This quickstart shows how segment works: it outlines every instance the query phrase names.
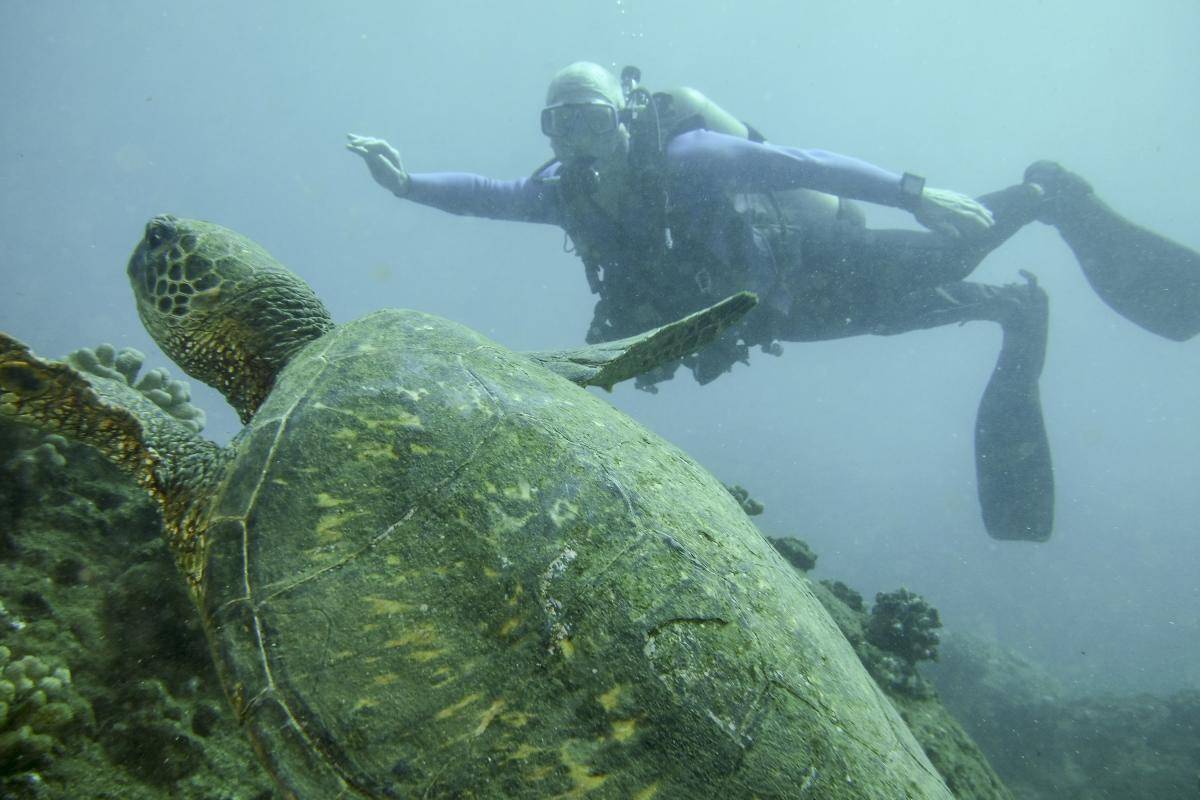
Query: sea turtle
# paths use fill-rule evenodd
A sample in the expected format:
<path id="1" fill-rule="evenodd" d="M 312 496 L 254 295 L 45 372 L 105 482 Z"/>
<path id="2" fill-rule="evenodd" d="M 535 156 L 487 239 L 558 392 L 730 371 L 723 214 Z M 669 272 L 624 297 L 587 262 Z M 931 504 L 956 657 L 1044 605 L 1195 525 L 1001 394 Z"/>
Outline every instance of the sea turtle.
<path id="1" fill-rule="evenodd" d="M 730 492 L 693 460 L 577 384 L 608 385 L 693 350 L 754 304 L 744 295 L 640 337 L 567 353 L 517 354 L 456 323 L 411 310 L 385 310 L 337 326 L 309 286 L 249 239 L 214 224 L 159 216 L 151 220 L 127 267 L 142 321 L 164 350 L 187 372 L 221 390 L 247 424 L 229 447 L 219 447 L 166 415 L 128 386 L 38 358 L 11 336 L 0 335 L 0 413 L 93 444 L 132 474 L 161 503 L 167 538 L 200 612 L 227 696 L 285 797 L 303 798 L 514 797 L 690 798 L 711 797 L 950 798 L 945 785 L 806 584 L 759 533 Z"/>

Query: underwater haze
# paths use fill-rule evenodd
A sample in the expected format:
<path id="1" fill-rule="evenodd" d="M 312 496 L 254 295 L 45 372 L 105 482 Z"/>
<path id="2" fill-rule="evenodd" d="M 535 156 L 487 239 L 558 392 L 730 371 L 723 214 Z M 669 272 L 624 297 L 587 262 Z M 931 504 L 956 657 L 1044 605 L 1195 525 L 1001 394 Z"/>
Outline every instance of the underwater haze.
<path id="1" fill-rule="evenodd" d="M 458 320 L 517 350 L 581 344 L 594 305 L 579 262 L 557 228 L 454 217 L 393 198 L 342 145 L 347 132 L 384 137 L 398 147 L 410 171 L 468 171 L 505 179 L 527 175 L 551 155 L 537 119 L 549 76 L 572 60 L 639 66 L 649 89 L 693 85 L 780 144 L 833 150 L 975 196 L 1019 182 L 1029 162 L 1050 157 L 1085 176 L 1117 211 L 1191 247 L 1200 247 L 1196 189 L 1200 184 L 1199 5 L 1194 0 L 972 3 L 892 2 L 360 2 L 355 4 L 48 0 L 0 3 L 0 240 L 3 250 L 0 326 L 50 357 L 104 341 L 148 352 L 148 366 L 170 366 L 139 324 L 123 268 L 149 217 L 162 212 L 211 220 L 246 233 L 311 283 L 339 321 L 385 306 L 412 307 Z M 1035 272 L 1051 299 L 1049 351 L 1041 388 L 1058 489 L 1054 536 L 1045 544 L 992 541 L 984 531 L 975 494 L 973 418 L 1001 342 L 998 326 L 981 322 L 902 335 L 785 346 L 779 359 L 754 351 L 750 363 L 701 388 L 683 370 L 654 396 L 620 385 L 608 399 L 767 506 L 756 522 L 767 534 L 801 536 L 821 555 L 816 576 L 834 575 L 870 595 L 906 585 L 938 606 L 947 629 L 983 633 L 1046 665 L 1081 692 L 1200 689 L 1200 342 L 1169 342 L 1145 332 L 1102 305 L 1056 232 L 1033 224 L 987 259 L 972 279 L 995 284 L 1015 282 L 1020 268 Z M 193 383 L 193 399 L 209 413 L 208 435 L 225 442 L 240 426 L 220 396 Z M 908 214 L 871 208 L 873 226 L 914 227 Z"/>

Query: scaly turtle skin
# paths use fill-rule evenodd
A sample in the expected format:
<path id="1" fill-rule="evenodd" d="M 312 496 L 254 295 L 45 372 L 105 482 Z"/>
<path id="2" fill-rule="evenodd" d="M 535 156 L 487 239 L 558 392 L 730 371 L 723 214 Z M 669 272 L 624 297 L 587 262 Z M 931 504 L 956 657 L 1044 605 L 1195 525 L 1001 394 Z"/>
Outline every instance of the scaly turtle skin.
<path id="1" fill-rule="evenodd" d="M 135 476 L 163 505 L 169 541 L 200 610 L 227 693 L 270 772 L 288 798 L 500 797 L 693 798 L 709 797 L 950 798 L 950 793 L 806 584 L 761 535 L 726 489 L 686 455 L 563 377 L 605 386 L 694 349 L 754 303 L 744 297 L 644 337 L 569 353 L 516 354 L 455 323 L 414 311 L 388 310 L 336 327 L 309 288 L 248 240 L 217 226 L 163 217 L 153 219 L 128 268 L 144 323 L 181 367 L 223 391 L 249 424 L 230 448 L 219 448 L 168 417 L 125 385 L 35 357 L 17 340 L 0 334 L 0 412 L 96 445 Z"/>

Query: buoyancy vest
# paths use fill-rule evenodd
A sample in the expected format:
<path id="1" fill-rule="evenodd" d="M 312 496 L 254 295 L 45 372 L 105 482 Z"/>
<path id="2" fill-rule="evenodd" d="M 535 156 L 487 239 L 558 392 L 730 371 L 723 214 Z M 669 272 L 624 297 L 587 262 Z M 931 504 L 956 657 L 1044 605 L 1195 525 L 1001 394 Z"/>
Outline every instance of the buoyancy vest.
<path id="1" fill-rule="evenodd" d="M 780 271 L 801 261 L 801 228 L 839 217 L 839 198 L 804 189 L 758 193 L 729 193 L 690 205 L 688 219 L 676 214 L 667 188 L 666 149 L 671 139 L 689 131 L 702 129 L 765 142 L 759 131 L 737 119 L 696 89 L 686 87 L 652 94 L 638 87 L 628 94 L 623 120 L 630 132 L 629 162 L 632 185 L 615 217 L 601 209 L 584 182 L 565 174 L 559 184 L 566 234 L 583 263 L 591 291 L 599 295 L 586 341 L 601 342 L 638 334 L 706 307 L 741 289 L 758 290 L 762 301 L 768 292 L 786 292 Z M 772 332 L 772 315 L 760 308 L 701 352 L 638 378 L 637 387 L 653 391 L 653 384 L 670 378 L 681 363 L 689 367 L 700 384 L 714 379 L 738 362 L 747 363 L 752 345 L 778 356 L 782 349 Z M 777 274 L 752 274 L 751 266 L 735 255 L 765 246 L 771 264 L 757 267 Z M 729 251 L 723 258 L 705 246 L 718 227 Z M 763 241 L 747 242 L 746 237 L 762 237 Z"/>

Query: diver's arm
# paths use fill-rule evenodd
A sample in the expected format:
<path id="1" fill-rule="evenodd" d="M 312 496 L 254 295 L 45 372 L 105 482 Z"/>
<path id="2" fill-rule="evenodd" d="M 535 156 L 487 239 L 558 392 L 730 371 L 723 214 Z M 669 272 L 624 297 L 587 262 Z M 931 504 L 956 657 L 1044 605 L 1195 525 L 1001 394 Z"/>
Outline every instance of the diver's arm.
<path id="1" fill-rule="evenodd" d="M 679 135 L 668 146 L 668 165 L 675 175 L 685 180 L 689 177 L 714 180 L 741 191 L 758 192 L 804 188 L 851 199 L 910 210 L 923 225 L 950 235 L 986 229 L 992 225 L 991 213 L 976 201 L 959 193 L 928 187 L 916 196 L 902 191 L 902 176 L 862 160 L 822 150 L 797 148 L 756 142 L 734 136 L 701 130 Z"/>
<path id="2" fill-rule="evenodd" d="M 464 173 L 445 173 L 411 174 L 404 167 L 398 151 L 384 139 L 348 134 L 347 149 L 363 158 L 376 182 L 396 196 L 451 213 L 513 221 L 542 222 L 557 225 L 559 218 L 557 194 L 542 182 L 529 179 L 499 181 Z"/>
<path id="3" fill-rule="evenodd" d="M 822 150 L 795 148 L 753 141 L 730 135 L 700 130 L 683 134 L 672 140 L 668 147 L 668 165 L 675 174 L 685 179 L 690 176 L 716 180 L 737 190 L 755 192 L 804 188 L 886 206 L 903 207 L 906 203 L 901 191 L 901 176 L 861 160 Z"/>
<path id="4" fill-rule="evenodd" d="M 504 220 L 557 224 L 559 220 L 557 196 L 548 185 L 526 178 L 511 180 L 496 180 L 468 173 L 420 173 L 409 175 L 408 191 L 402 196 L 406 199 L 453 214 Z"/>

